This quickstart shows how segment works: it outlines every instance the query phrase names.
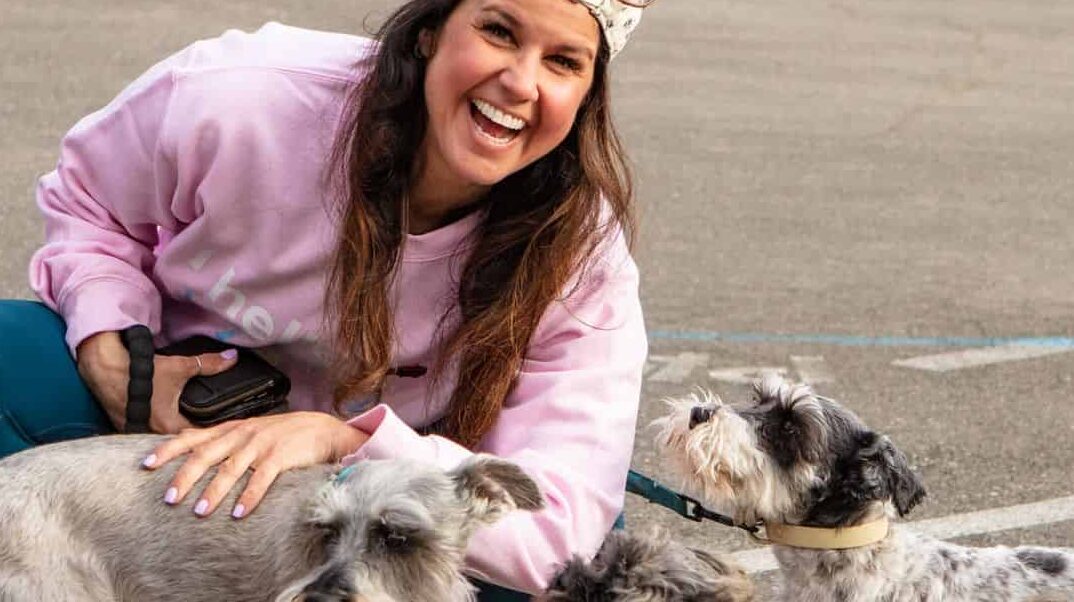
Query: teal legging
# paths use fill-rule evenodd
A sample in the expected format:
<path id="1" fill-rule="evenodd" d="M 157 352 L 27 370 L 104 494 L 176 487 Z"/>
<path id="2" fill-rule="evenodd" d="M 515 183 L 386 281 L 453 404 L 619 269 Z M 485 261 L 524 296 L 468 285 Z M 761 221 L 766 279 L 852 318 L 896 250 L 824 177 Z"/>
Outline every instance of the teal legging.
<path id="1" fill-rule="evenodd" d="M 105 413 L 84 385 L 65 343 L 65 325 L 61 318 L 42 304 L 28 301 L 0 300 L 0 458 L 33 446 L 63 440 L 115 432 Z M 479 582 L 479 602 L 521 602 L 529 599 L 527 595 Z"/>
<path id="2" fill-rule="evenodd" d="M 77 369 L 64 341 L 65 325 L 59 317 L 42 304 L 33 302 L 0 300 L 0 457 L 37 445 L 68 439 L 115 432 L 104 411 L 90 394 L 77 373 Z"/>

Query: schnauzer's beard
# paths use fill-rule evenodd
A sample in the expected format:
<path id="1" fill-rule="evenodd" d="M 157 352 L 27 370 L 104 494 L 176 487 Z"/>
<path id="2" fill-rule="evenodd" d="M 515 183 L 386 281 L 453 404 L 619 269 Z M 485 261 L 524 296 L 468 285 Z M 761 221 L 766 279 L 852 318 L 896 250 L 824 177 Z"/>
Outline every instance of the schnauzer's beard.
<path id="1" fill-rule="evenodd" d="M 754 428 L 732 408 L 710 393 L 702 391 L 684 398 L 665 401 L 671 408 L 669 415 L 654 422 L 660 430 L 656 441 L 672 468 L 682 480 L 681 486 L 701 499 L 704 504 L 712 509 L 729 514 L 739 523 L 752 524 L 758 521 L 795 522 L 803 499 L 818 480 L 816 465 L 809 463 L 798 462 L 788 468 L 780 467 L 758 442 Z M 715 411 L 709 420 L 690 428 L 691 409 L 700 405 L 710 407 Z"/>

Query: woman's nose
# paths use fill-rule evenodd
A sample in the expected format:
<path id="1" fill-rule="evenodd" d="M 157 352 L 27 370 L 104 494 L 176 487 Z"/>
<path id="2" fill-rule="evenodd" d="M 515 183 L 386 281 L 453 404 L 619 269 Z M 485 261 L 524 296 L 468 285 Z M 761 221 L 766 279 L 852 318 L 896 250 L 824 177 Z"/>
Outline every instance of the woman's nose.
<path id="1" fill-rule="evenodd" d="M 538 97 L 538 78 L 540 62 L 540 57 L 532 53 L 520 53 L 501 73 L 501 82 L 511 95 L 513 100 L 520 101 L 536 101 Z"/>

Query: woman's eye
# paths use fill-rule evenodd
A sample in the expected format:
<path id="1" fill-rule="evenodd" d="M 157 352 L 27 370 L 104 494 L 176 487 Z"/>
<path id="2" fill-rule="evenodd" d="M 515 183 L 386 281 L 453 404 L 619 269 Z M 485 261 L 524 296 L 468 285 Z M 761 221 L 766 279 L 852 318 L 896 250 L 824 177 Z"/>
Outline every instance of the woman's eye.
<path id="1" fill-rule="evenodd" d="M 580 72 L 582 68 L 581 63 L 574 59 L 561 55 L 556 55 L 549 58 L 552 62 L 561 67 L 573 72 Z"/>
<path id="2" fill-rule="evenodd" d="M 501 24 L 492 22 L 481 25 L 481 30 L 499 39 L 506 41 L 511 41 L 513 38 L 511 31 L 506 27 Z"/>

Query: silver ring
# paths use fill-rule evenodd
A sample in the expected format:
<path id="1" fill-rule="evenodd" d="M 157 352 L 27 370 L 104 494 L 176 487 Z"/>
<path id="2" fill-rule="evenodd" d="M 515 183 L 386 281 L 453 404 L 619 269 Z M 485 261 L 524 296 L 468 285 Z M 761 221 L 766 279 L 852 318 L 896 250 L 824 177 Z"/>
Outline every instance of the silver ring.
<path id="1" fill-rule="evenodd" d="M 195 376 L 200 376 L 202 373 L 203 367 L 202 362 L 199 356 L 194 356 L 197 365 L 196 370 Z"/>

